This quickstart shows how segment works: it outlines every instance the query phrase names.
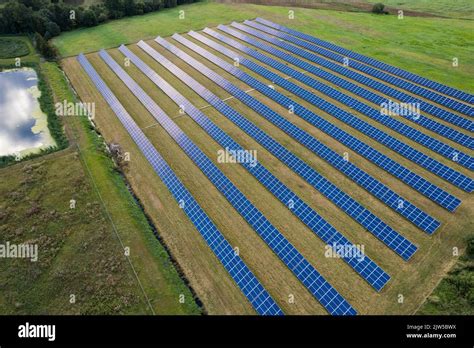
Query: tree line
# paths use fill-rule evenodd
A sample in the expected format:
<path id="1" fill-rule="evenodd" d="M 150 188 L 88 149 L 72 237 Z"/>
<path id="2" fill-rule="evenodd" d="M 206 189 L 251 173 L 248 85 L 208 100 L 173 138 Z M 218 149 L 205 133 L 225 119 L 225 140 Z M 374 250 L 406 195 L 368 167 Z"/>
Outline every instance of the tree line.
<path id="1" fill-rule="evenodd" d="M 60 0 L 11 0 L 4 5 L 0 10 L 0 33 L 7 34 L 32 33 L 38 33 L 47 41 L 51 38 L 57 36 L 63 31 L 67 31 L 82 27 L 91 27 L 99 24 L 111 19 L 116 19 L 128 16 L 141 15 L 151 12 L 158 11 L 164 8 L 171 8 L 186 3 L 191 3 L 199 0 L 105 0 L 100 3 L 92 5 L 86 8 L 65 3 Z"/>

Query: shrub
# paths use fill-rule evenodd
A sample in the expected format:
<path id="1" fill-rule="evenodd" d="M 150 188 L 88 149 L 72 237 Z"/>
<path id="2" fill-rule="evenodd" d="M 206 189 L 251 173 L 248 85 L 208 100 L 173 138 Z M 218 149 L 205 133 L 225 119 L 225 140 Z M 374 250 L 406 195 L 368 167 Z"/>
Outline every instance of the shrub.
<path id="1" fill-rule="evenodd" d="M 386 12 L 384 11 L 385 5 L 381 3 L 377 3 L 373 5 L 372 12 L 378 14 L 383 14 Z"/>
<path id="2" fill-rule="evenodd" d="M 87 27 L 89 27 L 94 26 L 98 24 L 98 19 L 95 12 L 91 10 L 86 10 L 82 19 L 82 24 Z"/>

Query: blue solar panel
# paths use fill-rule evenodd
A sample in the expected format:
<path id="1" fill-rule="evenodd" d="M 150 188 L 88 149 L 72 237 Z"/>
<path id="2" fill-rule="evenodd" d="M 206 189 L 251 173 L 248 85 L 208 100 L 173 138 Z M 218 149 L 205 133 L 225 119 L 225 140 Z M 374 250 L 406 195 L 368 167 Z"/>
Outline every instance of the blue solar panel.
<path id="1" fill-rule="evenodd" d="M 345 250 L 354 250 L 354 253 L 341 254 L 342 258 L 370 284 L 379 292 L 389 279 L 388 275 L 367 256 L 363 255 L 364 260 L 360 260 L 361 256 L 357 254 L 357 250 L 353 244 L 320 216 L 293 192 L 262 165 L 256 161 L 239 163 L 258 180 L 277 198 L 287 207 L 290 201 L 294 205 L 290 210 L 317 235 L 330 246 L 338 250 L 341 246 Z M 178 106 L 183 105 L 186 113 L 197 123 L 217 142 L 225 149 L 231 149 L 235 151 L 245 151 L 242 147 L 218 127 L 205 115 L 129 50 L 124 46 L 118 48 L 149 78 L 173 100 Z M 400 244 L 395 245 L 395 251 L 411 257 L 417 247 L 398 234 L 394 236 Z M 126 83 L 132 90 L 137 87 L 127 78 Z M 373 270 L 371 277 L 365 278 L 367 270 Z M 148 103 L 149 98 L 142 101 Z M 362 214 L 367 216 L 367 211 Z"/>
<path id="2" fill-rule="evenodd" d="M 397 177 L 408 185 L 412 187 L 447 209 L 453 211 L 460 204 L 460 200 L 416 174 L 349 134 L 336 127 L 325 120 L 319 117 L 307 109 L 303 109 L 305 112 L 299 115 L 306 118 L 307 114 L 318 118 L 318 124 L 313 124 L 317 127 L 357 152 L 388 172 Z M 180 42 L 184 44 L 210 60 L 221 66 L 225 66 L 227 71 L 250 85 L 258 87 L 261 92 L 280 103 L 282 99 L 285 101 L 281 103 L 284 107 L 299 106 L 294 102 L 248 75 L 230 65 L 196 45 L 185 39 L 176 33 L 173 37 Z M 182 51 L 178 50 L 172 52 L 183 57 L 187 57 L 181 59 L 192 59 L 188 55 L 182 54 Z M 194 59 L 194 64 L 198 62 Z"/>
<path id="3" fill-rule="evenodd" d="M 267 219 L 194 143 L 187 136 L 141 88 L 106 52 L 102 51 L 100 55 L 118 76 L 141 102 L 158 122 L 193 161 L 250 225 L 262 238 L 315 297 L 326 309 L 329 313 L 337 315 L 355 314 L 355 310 L 349 304 L 316 270 L 298 251 Z M 382 270 L 373 263 L 365 263 L 368 269 L 372 267 L 371 272 L 378 273 L 378 277 L 387 276 Z M 132 53 L 122 45 L 119 50 L 126 51 L 135 64 L 139 63 Z"/>
<path id="4" fill-rule="evenodd" d="M 313 152 L 322 158 L 380 199 L 419 226 L 429 221 L 422 229 L 434 228 L 435 230 L 440 223 L 431 218 L 425 219 L 423 223 L 417 219 L 422 216 L 418 208 L 414 207 L 399 196 L 348 161 L 346 161 L 340 156 L 308 133 L 296 126 L 256 99 L 243 92 L 218 75 L 198 61 L 161 38 L 156 38 L 157 42 L 193 67 L 199 67 L 198 71 L 207 71 L 206 76 L 261 115 Z M 461 201 L 401 166 L 396 171 L 393 166 L 389 166 L 391 160 L 379 161 L 381 168 L 387 167 L 387 171 L 393 170 L 394 175 L 398 174 L 402 179 L 432 200 L 449 210 L 454 211 Z M 413 213 L 406 213 L 405 208 L 400 209 L 398 202 L 404 202 L 408 203 L 409 209 L 413 209 Z M 365 151 L 361 153 L 371 156 L 374 152 Z M 434 220 L 435 226 L 427 227 L 432 224 Z"/>
<path id="5" fill-rule="evenodd" d="M 444 109 L 403 92 L 395 89 L 391 87 L 359 73 L 346 67 L 330 61 L 298 47 L 287 43 L 268 35 L 266 35 L 256 30 L 237 23 L 232 23 L 232 26 L 270 42 L 279 47 L 284 48 L 291 52 L 320 65 L 330 69 L 342 75 L 350 78 L 392 97 L 400 100 L 404 102 L 417 103 L 420 105 L 420 109 L 437 117 L 467 130 L 473 130 L 474 128 L 472 121 L 455 114 Z M 315 46 L 300 40 L 300 44 L 305 44 L 305 48 L 309 49 L 308 45 Z M 349 66 L 353 67 L 356 63 L 351 61 Z M 262 28 L 266 31 L 270 31 L 274 32 L 274 30 Z M 280 32 L 275 31 L 277 35 Z M 249 26 L 251 23 L 246 22 Z M 256 24 L 251 25 L 256 27 Z"/>
<path id="6" fill-rule="evenodd" d="M 473 104 L 474 102 L 474 95 L 462 91 L 425 78 L 374 59 L 354 52 L 323 40 L 314 37 L 266 20 L 261 18 L 255 20 L 268 26 L 285 32 L 301 38 L 349 57 L 360 61 L 408 80 L 458 99 Z"/>
<path id="7" fill-rule="evenodd" d="M 350 107 L 376 120 L 381 123 L 443 155 L 452 160 L 453 154 L 459 151 L 418 131 L 391 117 L 382 114 L 377 110 L 353 98 L 296 70 L 259 52 L 226 37 L 207 28 L 203 31 L 218 39 L 287 74 Z M 218 25 L 219 29 L 278 57 L 355 94 L 378 105 L 382 105 L 387 102 L 384 97 L 358 85 L 350 82 L 287 53 L 241 33 L 226 26 Z M 424 116 L 420 114 L 414 115 L 404 112 L 399 112 L 399 116 L 424 127 L 464 146 L 474 148 L 474 139 L 470 136 Z M 465 157 L 462 162 L 456 161 L 465 166 L 468 162 Z"/>
<path id="8" fill-rule="evenodd" d="M 325 111 L 333 116 L 381 143 L 415 163 L 416 163 L 456 186 L 470 193 L 474 188 L 474 181 L 465 175 L 430 157 L 351 114 L 329 103 L 316 95 L 259 65 L 243 58 L 239 63 L 244 65 L 266 78 Z M 317 127 L 320 123 L 321 118 L 306 108 L 287 97 L 282 94 L 268 93 L 269 87 L 257 80 L 253 79 L 252 82 L 257 81 L 258 87 L 252 86 L 268 96 L 273 95 L 273 99 L 285 107 L 293 104 L 295 113 Z M 191 33 L 191 35 L 223 54 L 233 58 L 238 56 L 236 53 L 215 42 L 204 37 L 196 33 Z M 228 68 L 235 68 L 224 62 Z M 474 162 L 471 157 L 471 167 Z"/>
<path id="9" fill-rule="evenodd" d="M 180 79 L 219 111 L 262 145 L 276 157 L 282 161 L 309 183 L 331 200 L 338 206 L 371 232 L 385 244 L 407 261 L 418 248 L 410 242 L 340 189 L 318 173 L 303 161 L 261 130 L 203 86 L 144 42 L 139 42 L 138 46 Z M 207 122 L 196 120 L 221 146 L 234 149 L 240 147 L 223 132 L 214 132 L 206 123 L 213 123 L 204 115 L 198 115 Z M 279 186 L 284 186 L 284 184 L 271 184 L 272 180 L 278 182 L 271 173 L 260 176 L 254 174 L 264 185 Z M 171 94 L 176 103 L 187 103 L 182 97 Z M 294 206 L 301 204 L 300 199 L 292 200 Z M 149 70 L 142 70 L 146 75 L 150 76 Z M 285 193 L 285 200 L 290 197 L 290 193 Z M 249 168 L 250 173 L 253 169 L 258 172 L 259 168 Z M 310 212 L 311 208 L 307 207 L 303 209 Z M 307 214 L 298 217 L 305 219 Z M 202 114 L 198 110 L 195 114 Z M 183 105 L 189 110 L 187 104 Z M 299 214 L 297 209 L 294 214 Z M 289 204 L 286 200 L 283 204 Z"/>
<path id="10" fill-rule="evenodd" d="M 146 137 L 112 92 L 83 55 L 81 54 L 77 58 L 80 63 L 95 85 L 149 162 L 155 171 L 165 184 L 177 202 L 184 201 L 184 211 L 208 245 L 226 269 L 257 312 L 262 315 L 283 315 L 282 311 L 270 295 L 251 271 L 237 254 L 229 243 L 202 209 L 190 193 L 181 182 L 166 162 Z"/>

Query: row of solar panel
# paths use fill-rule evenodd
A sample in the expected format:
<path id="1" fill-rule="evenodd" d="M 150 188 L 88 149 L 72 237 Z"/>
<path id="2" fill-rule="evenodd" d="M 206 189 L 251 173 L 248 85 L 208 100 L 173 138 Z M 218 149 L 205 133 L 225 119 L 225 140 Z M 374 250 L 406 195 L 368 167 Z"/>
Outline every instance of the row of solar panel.
<path id="1" fill-rule="evenodd" d="M 217 39 L 232 46 L 257 59 L 291 76 L 313 88 L 366 115 L 379 122 L 435 151 L 452 160 L 455 153 L 461 152 L 408 126 L 392 117 L 388 117 L 377 110 L 351 97 L 296 70 L 238 42 L 207 28 L 203 31 Z M 219 29 L 241 40 L 276 56 L 334 84 L 380 106 L 385 105 L 388 101 L 383 97 L 366 89 L 323 70 L 315 66 L 264 43 L 220 24 Z M 470 148 L 474 147 L 474 139 L 470 136 L 424 116 L 416 110 L 411 110 L 399 105 L 398 115 L 422 126 L 462 145 Z M 463 163 L 456 161 L 465 166 L 468 161 L 463 158 Z"/>
<path id="2" fill-rule="evenodd" d="M 171 119 L 164 112 L 144 91 L 106 52 L 102 51 L 100 55 L 117 75 L 147 109 L 150 113 L 209 179 L 213 184 L 272 249 L 296 276 L 331 314 L 353 314 L 354 310 L 347 302 L 316 270 L 296 249 L 234 185 Z M 380 268 L 373 263 L 363 263 L 368 273 L 363 275 L 371 281 L 371 271 L 378 277 L 388 276 Z M 135 65 L 141 64 L 132 53 L 123 46 L 119 50 L 125 51 Z"/>
<path id="3" fill-rule="evenodd" d="M 256 20 L 257 21 L 268 26 L 285 32 L 314 43 L 320 46 L 331 49 L 331 50 L 342 54 L 346 56 L 360 61 L 408 80 L 437 91 L 457 99 L 470 103 L 474 103 L 474 95 L 466 93 L 457 89 L 447 86 L 401 69 L 379 61 L 375 59 L 362 55 L 328 42 L 283 26 L 258 17 Z"/>
<path id="4" fill-rule="evenodd" d="M 470 116 L 474 115 L 474 110 L 471 106 L 439 94 L 389 74 L 353 60 L 348 63 L 348 66 L 386 82 L 393 84 L 395 86 L 433 101 L 453 110 L 464 114 Z M 244 21 L 244 23 L 255 28 L 298 45 L 342 64 L 344 61 L 345 57 L 292 36 L 251 21 Z M 467 121 L 472 130 L 472 121 L 463 118 L 457 115 L 440 108 L 431 103 L 425 103 L 429 106 L 433 107 L 431 113 L 436 116 L 440 117 L 444 117 L 451 122 L 460 126 L 465 125 L 463 121 Z M 396 89 L 390 88 L 386 90 L 393 93 Z M 416 97 L 412 99 L 422 101 Z M 421 105 L 422 110 L 425 106 Z"/>
<path id="5" fill-rule="evenodd" d="M 426 102 L 401 91 L 395 89 L 385 84 L 368 77 L 353 70 L 347 68 L 301 48 L 287 43 L 274 37 L 263 33 L 244 25 L 236 23 L 232 23 L 233 26 L 239 29 L 287 50 L 313 62 L 370 87 L 376 90 L 401 101 L 405 103 L 415 103 L 419 105 L 420 109 L 437 117 L 467 130 L 473 130 L 473 122 L 470 120 L 457 115 L 431 103 Z"/>
<path id="6" fill-rule="evenodd" d="M 293 106 L 296 114 L 298 113 L 303 119 L 307 119 L 314 125 L 350 148 L 359 153 L 414 188 L 450 211 L 460 204 L 460 200 L 439 188 L 420 176 L 412 172 L 378 151 L 367 145 L 356 138 L 331 124 L 313 113 L 307 109 L 303 108 L 297 112 L 298 104 L 285 96 L 231 65 L 191 42 L 178 34 L 174 34 L 173 38 L 222 68 L 285 107 Z M 193 58 L 186 55 L 184 59 L 188 61 Z M 316 118 L 318 122 L 311 122 Z M 259 109 L 255 111 L 261 113 Z M 192 60 L 196 64 L 196 60 Z"/>
<path id="7" fill-rule="evenodd" d="M 352 250 L 352 252 L 340 254 L 341 258 L 345 261 L 355 270 L 371 285 L 379 292 L 390 278 L 387 274 L 368 257 L 360 254 L 352 243 L 320 216 L 284 184 L 256 160 L 239 163 L 247 170 L 286 206 L 292 201 L 293 206 L 290 210 L 316 234 L 326 243 L 337 250 Z M 199 110 L 134 54 L 123 45 L 118 49 L 123 53 L 149 78 L 179 106 L 183 106 L 186 113 L 197 123 L 216 141 L 225 149 L 231 149 L 237 151 L 246 151 L 224 132 L 214 124 Z M 393 231 L 398 239 L 399 244 L 395 245 L 395 251 L 412 253 L 417 249 L 414 245 L 404 238 Z M 151 104 L 150 97 L 143 101 L 138 95 L 141 102 Z M 127 78 L 127 86 L 134 86 L 131 81 Z M 363 217 L 367 217 L 367 213 L 362 213 Z"/>
<path id="8" fill-rule="evenodd" d="M 362 120 L 341 109 L 299 86 L 255 63 L 242 57 L 237 56 L 236 53 L 213 41 L 208 39 L 197 33 L 190 32 L 190 35 L 221 53 L 231 58 L 238 57 L 240 62 L 240 63 L 248 68 L 314 105 L 347 124 L 378 141 L 403 156 L 425 168 L 449 182 L 458 187 L 469 192 L 474 189 L 474 182 L 467 176 L 453 169 L 430 157 Z M 295 114 L 302 116 L 301 114 L 310 111 L 299 104 L 293 102 L 293 100 L 285 96 L 278 101 L 284 106 L 293 105 Z M 320 116 L 306 114 L 306 118 L 311 124 L 319 123 Z M 462 160 L 469 163 L 472 167 L 474 162 L 470 156 L 464 155 Z"/>
<path id="9" fill-rule="evenodd" d="M 142 152 L 158 175 L 165 184 L 177 202 L 185 202 L 183 209 L 210 248 L 226 269 L 257 312 L 262 315 L 283 315 L 282 311 L 270 295 L 251 271 L 237 254 L 229 243 L 192 196 L 158 152 L 149 141 L 124 108 L 96 72 L 84 56 L 80 55 L 78 60 L 84 69 Z M 355 310 L 349 309 L 346 314 L 355 314 Z"/>
<path id="10" fill-rule="evenodd" d="M 375 195 L 389 206 L 425 231 L 431 234 L 439 227 L 440 223 L 375 179 L 304 131 L 298 128 L 275 112 L 216 73 L 201 63 L 186 55 L 168 42 L 161 38 L 157 38 L 156 42 L 176 54 L 197 70 L 234 96 L 291 135 L 295 135 L 300 142 L 364 188 Z M 217 97 L 213 97 L 208 90 L 203 90 L 204 87 L 196 82 L 177 67 L 168 62 L 165 57 L 159 55 L 147 45 L 139 42 L 139 46 L 192 88 L 216 108 L 221 107 L 219 110 L 255 139 L 268 149 L 290 167 L 296 171 L 311 184 L 315 185 L 319 181 L 317 174 L 312 168 L 264 133 L 245 118 L 228 111 L 225 104 L 219 101 Z M 316 179 L 311 179 L 312 174 Z"/>
<path id="11" fill-rule="evenodd" d="M 185 83 L 213 106 L 223 115 L 227 117 L 284 163 L 297 173 L 378 238 L 390 248 L 407 261 L 416 250 L 416 246 L 395 231 L 389 226 L 328 180 L 322 176 L 304 162 L 249 121 L 172 63 L 144 42 L 139 42 L 138 46 Z M 280 200 L 286 205 L 291 201 L 291 211 L 303 220 L 309 220 L 308 226 L 313 230 L 313 218 L 312 210 L 293 193 L 289 190 L 265 168 L 259 164 L 249 168 L 247 164 L 243 165 L 273 193 L 273 187 L 282 186 L 281 193 L 275 194 L 285 198 Z M 218 128 L 204 115 L 180 95 L 173 93 L 169 97 L 185 106 L 187 111 L 198 115 L 190 116 L 224 148 L 228 148 L 236 150 L 245 150 Z M 148 76 L 153 72 L 144 68 L 143 72 Z M 332 241 L 326 238 L 327 243 L 332 244 Z M 329 233 L 325 230 L 324 237 Z"/>

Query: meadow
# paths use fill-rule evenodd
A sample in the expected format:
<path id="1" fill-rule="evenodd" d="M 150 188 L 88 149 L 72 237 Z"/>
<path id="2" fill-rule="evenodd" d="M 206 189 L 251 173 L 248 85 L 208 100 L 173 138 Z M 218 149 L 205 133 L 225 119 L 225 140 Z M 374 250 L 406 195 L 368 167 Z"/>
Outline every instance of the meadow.
<path id="1" fill-rule="evenodd" d="M 202 2 L 156 13 L 110 22 L 96 27 L 64 33 L 53 40 L 63 57 L 114 47 L 160 36 L 165 37 L 177 32 L 179 33 L 256 17 L 271 18 L 275 21 L 335 43 L 358 52 L 381 60 L 421 75 L 469 92 L 474 92 L 474 86 L 465 76 L 474 76 L 474 48 L 469 44 L 474 38 L 473 25 L 471 21 L 451 19 L 410 17 L 400 20 L 395 16 L 383 16 L 366 13 L 361 13 L 295 8 L 295 20 L 288 19 L 288 8 L 247 4 L 231 5 L 208 2 Z M 452 65 L 453 58 L 458 58 L 459 66 L 455 68 Z M 179 10 L 185 11 L 185 19 L 179 19 Z"/>

